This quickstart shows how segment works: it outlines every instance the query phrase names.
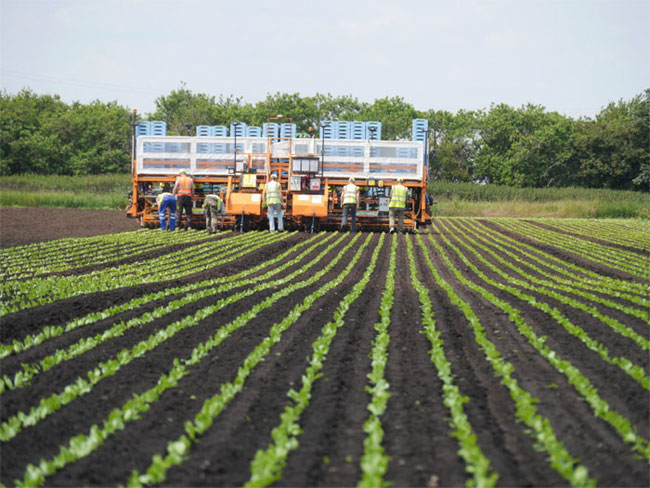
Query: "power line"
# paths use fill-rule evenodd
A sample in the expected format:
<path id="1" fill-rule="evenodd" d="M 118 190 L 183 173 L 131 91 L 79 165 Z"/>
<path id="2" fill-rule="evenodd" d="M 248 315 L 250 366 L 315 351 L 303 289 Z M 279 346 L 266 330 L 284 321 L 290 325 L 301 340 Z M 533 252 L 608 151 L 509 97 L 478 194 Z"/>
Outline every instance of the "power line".
<path id="1" fill-rule="evenodd" d="M 49 75 L 22 72 L 13 70 L 0 69 L 0 74 L 4 77 L 8 77 L 28 80 L 33 81 L 42 81 L 64 85 L 88 88 L 97 88 L 141 93 L 150 95 L 155 88 L 148 87 L 136 87 L 117 84 L 104 82 L 89 81 L 85 80 L 61 78 Z"/>

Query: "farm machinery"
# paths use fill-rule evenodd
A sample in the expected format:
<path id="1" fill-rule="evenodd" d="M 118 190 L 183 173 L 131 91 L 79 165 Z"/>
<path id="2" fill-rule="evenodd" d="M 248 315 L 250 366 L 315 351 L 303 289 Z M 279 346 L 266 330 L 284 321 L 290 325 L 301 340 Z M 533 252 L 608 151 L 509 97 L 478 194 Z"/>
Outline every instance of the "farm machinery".
<path id="1" fill-rule="evenodd" d="M 414 141 L 386 141 L 380 139 L 381 124 L 377 122 L 358 122 L 336 121 L 322 123 L 320 137 L 315 137 L 311 132 L 297 135 L 295 124 L 281 116 L 271 119 L 261 127 L 248 127 L 242 123 L 232 123 L 229 132 L 226 126 L 198 126 L 196 137 L 155 135 L 155 125 L 149 125 L 135 137 L 131 200 L 126 215 L 138 219 L 142 227 L 158 227 L 160 222 L 156 198 L 162 191 L 170 191 L 181 169 L 194 179 L 193 223 L 199 226 L 204 225 L 203 204 L 206 194 L 219 194 L 226 205 L 220 226 L 243 231 L 267 228 L 267 218 L 262 189 L 275 173 L 282 189 L 285 229 L 314 231 L 339 228 L 342 218 L 341 191 L 352 176 L 361 191 L 357 211 L 357 227 L 363 231 L 387 231 L 391 187 L 401 178 L 408 189 L 404 228 L 411 231 L 431 222 L 431 214 L 427 194 L 426 120 L 413 120 Z"/>

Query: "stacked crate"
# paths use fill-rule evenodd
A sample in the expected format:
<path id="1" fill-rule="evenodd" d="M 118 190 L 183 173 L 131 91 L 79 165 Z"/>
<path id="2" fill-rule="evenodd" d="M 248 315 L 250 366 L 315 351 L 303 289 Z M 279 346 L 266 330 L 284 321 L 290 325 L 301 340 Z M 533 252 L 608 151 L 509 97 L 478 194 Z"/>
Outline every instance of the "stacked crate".
<path id="1" fill-rule="evenodd" d="M 335 122 L 331 121 L 321 121 L 321 135 L 320 133 L 321 138 L 328 139 L 334 139 L 334 126 Z"/>
<path id="2" fill-rule="evenodd" d="M 348 140 L 351 139 L 351 122 L 347 121 L 336 121 L 334 129 L 335 131 L 335 138 L 338 139 Z M 338 146 L 336 149 L 336 155 L 343 156 L 349 156 L 350 152 L 349 147 L 345 146 Z"/>
<path id="3" fill-rule="evenodd" d="M 420 141 L 424 142 L 426 140 L 427 134 L 426 130 L 428 130 L 428 119 L 414 119 L 412 122 L 412 141 Z"/>
<path id="4" fill-rule="evenodd" d="M 136 127 L 136 137 L 141 136 L 166 136 L 166 122 L 162 121 L 140 121 Z M 156 152 L 165 152 L 165 146 L 163 142 L 148 143 L 148 150 Z"/>
<path id="5" fill-rule="evenodd" d="M 274 122 L 264 123 L 262 129 L 263 137 L 272 138 L 278 138 L 280 135 L 280 129 L 279 124 Z"/>
<path id="6" fill-rule="evenodd" d="M 381 122 L 377 121 L 370 121 L 366 123 L 367 140 L 381 140 L 381 136 L 382 126 Z M 373 134 L 373 130 L 370 129 L 375 129 Z"/>
<path id="7" fill-rule="evenodd" d="M 231 137 L 246 137 L 247 124 L 242 122 L 237 125 L 231 124 L 230 129 L 230 133 Z"/>
<path id="8" fill-rule="evenodd" d="M 196 133 L 197 137 L 227 137 L 228 129 L 226 126 L 212 126 L 202 125 L 196 127 Z M 226 153 L 226 144 L 220 143 L 197 143 L 197 153 Z"/>
<path id="9" fill-rule="evenodd" d="M 366 122 L 358 121 L 353 121 L 350 125 L 351 128 L 350 133 L 350 139 L 355 140 L 367 140 Z M 364 146 L 354 146 L 350 148 L 350 155 L 354 157 L 363 157 L 364 153 Z"/>
<path id="10" fill-rule="evenodd" d="M 294 123 L 282 123 L 280 126 L 280 137 L 283 138 L 295 138 L 296 132 L 296 124 Z"/>

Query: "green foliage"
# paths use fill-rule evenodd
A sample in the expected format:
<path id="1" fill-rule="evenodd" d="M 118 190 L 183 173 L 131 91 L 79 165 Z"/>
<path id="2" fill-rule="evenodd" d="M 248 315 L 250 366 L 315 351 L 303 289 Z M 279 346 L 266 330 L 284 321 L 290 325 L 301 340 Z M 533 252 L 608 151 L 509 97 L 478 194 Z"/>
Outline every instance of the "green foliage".
<path id="1" fill-rule="evenodd" d="M 0 174 L 5 175 L 25 173 L 72 175 L 126 172 L 130 169 L 130 129 L 127 109 L 119 106 L 114 102 L 104 103 L 97 101 L 84 105 L 77 102 L 70 105 L 61 102 L 58 96 L 38 95 L 28 90 L 23 90 L 14 96 L 0 91 L 0 131 L 4 134 L 0 143 Z"/>
<path id="2" fill-rule="evenodd" d="M 579 163 L 578 178 L 584 186 L 626 189 L 642 189 L 648 192 L 650 185 L 650 88 L 628 102 L 611 103 L 596 116 L 595 120 L 582 120 L 576 123 L 578 137 L 576 143 L 576 149 Z"/>
<path id="3" fill-rule="evenodd" d="M 166 121 L 169 135 L 195 135 L 196 125 L 228 125 L 235 120 L 259 126 L 270 117 L 281 115 L 292 119 L 300 133 L 307 133 L 309 126 L 317 136 L 321 120 L 376 120 L 382 123 L 383 139 L 411 138 L 411 120 L 420 117 L 428 119 L 431 130 L 429 141 L 430 171 L 432 179 L 453 182 L 483 181 L 520 187 L 558 187 L 575 186 L 650 191 L 650 88 L 627 102 L 611 103 L 593 119 L 574 120 L 532 104 L 516 108 L 503 104 L 492 105 L 488 110 L 450 112 L 433 110 L 419 111 L 399 96 L 376 99 L 372 103 L 362 102 L 350 95 L 338 96 L 317 93 L 313 96 L 302 96 L 298 93 L 276 93 L 255 104 L 247 103 L 240 97 L 194 93 L 181 83 L 181 87 L 155 99 L 156 110 L 144 118 Z M 38 95 L 27 89 L 15 95 L 0 92 L 0 175 L 29 173 L 72 175 L 126 172 L 130 166 L 130 110 L 113 103 L 65 104 L 58 96 Z"/>
<path id="4" fill-rule="evenodd" d="M 650 218 L 650 194 L 635 191 L 572 187 L 560 188 L 524 188 L 506 185 L 432 181 L 429 184 L 429 191 L 438 203 L 434 210 L 436 215 L 447 216 L 537 217 L 619 218 Z"/>
<path id="5" fill-rule="evenodd" d="M 376 99 L 373 104 L 363 108 L 360 114 L 359 120 L 369 120 L 380 121 L 382 124 L 382 138 L 387 140 L 411 137 L 411 128 L 412 120 L 418 117 L 418 113 L 412 105 L 405 102 L 403 98 L 399 97 L 395 97 L 389 98 Z"/>
<path id="6" fill-rule="evenodd" d="M 628 419 L 611 408 L 598 394 L 596 389 L 577 367 L 562 358 L 546 344 L 546 337 L 536 335 L 532 327 L 523 320 L 520 311 L 507 302 L 497 297 L 484 287 L 462 275 L 451 262 L 450 258 L 440 244 L 434 240 L 430 234 L 429 239 L 449 268 L 462 283 L 505 312 L 511 321 L 528 341 L 552 366 L 565 375 L 577 392 L 582 395 L 597 416 L 601 417 L 616 429 L 624 442 L 632 444 L 634 449 L 646 459 L 650 459 L 650 444 L 646 438 L 636 434 Z M 480 271 L 456 245 L 452 244 L 441 228 L 436 228 L 442 240 L 478 278 L 488 285 L 503 290 L 551 316 L 570 333 L 574 335 L 607 362 L 618 365 L 624 371 L 636 379 L 647 390 L 649 386 L 648 378 L 642 368 L 623 357 L 610 357 L 607 349 L 589 337 L 583 329 L 570 322 L 558 309 L 553 307 L 547 302 L 542 302 L 514 287 L 493 280 Z M 528 422 L 534 419 L 535 407 L 531 403 L 524 409 L 517 412 L 525 415 L 524 421 L 536 431 L 542 426 L 546 432 L 537 432 L 540 447 L 550 448 L 551 464 L 568 480 L 587 480 L 584 467 L 576 465 L 574 470 L 574 463 L 560 442 L 556 439 L 546 419 L 532 425 Z M 488 355 L 493 347 L 481 330 L 479 343 L 483 343 L 485 351 Z M 507 387 L 518 389 L 517 396 L 524 392 L 516 385 L 516 381 L 503 382 Z M 517 401 L 520 408 L 529 402 L 524 394 Z M 498 266 L 488 264 L 489 269 L 499 274 Z M 438 273 L 433 269 L 428 256 L 426 256 L 427 264 L 434 274 Z M 477 316 L 474 322 L 469 322 L 475 326 L 479 324 Z M 462 307 L 469 306 L 461 301 L 457 304 Z M 507 283 L 515 281 L 512 277 L 508 277 Z M 474 256 L 479 255 L 470 248 Z M 591 275 L 600 276 L 595 273 L 586 272 Z M 498 352 L 493 357 L 498 359 Z M 519 400 L 526 400 L 520 405 Z M 519 287 L 524 284 L 518 281 Z M 420 246 L 422 243 L 418 235 Z M 482 258 L 484 265 L 486 260 Z"/>
<path id="7" fill-rule="evenodd" d="M 443 280 L 433 264 L 420 235 L 417 235 L 417 241 L 425 257 L 428 269 L 432 274 L 437 284 L 446 292 L 452 303 L 460 309 L 467 319 L 467 323 L 474 333 L 474 338 L 492 367 L 495 375 L 501 379 L 501 383 L 508 389 L 515 404 L 517 418 L 529 428 L 529 432 L 536 440 L 538 449 L 547 453 L 551 466 L 573 486 L 596 486 L 596 480 L 589 478 L 585 467 L 579 464 L 579 460 L 573 457 L 561 441 L 557 437 L 548 418 L 541 416 L 535 405 L 539 400 L 520 386 L 513 374 L 515 370 L 513 364 L 505 360 L 494 343 L 490 341 L 479 318 L 469 304 L 460 297 L 447 281 Z M 429 233 L 429 241 L 435 248 L 442 259 L 458 280 L 490 302 L 502 309 L 522 332 L 530 333 L 532 329 L 522 320 L 518 310 L 508 303 L 500 299 L 484 288 L 466 278 L 452 263 L 450 258 L 440 244 Z M 456 252 L 466 266 L 472 265 L 461 253 Z M 535 336 L 537 346 L 543 345 L 544 341 Z M 553 353 L 553 359 L 558 357 Z"/>
<path id="8" fill-rule="evenodd" d="M 493 107 L 483 116 L 480 122 L 481 147 L 476 159 L 475 177 L 490 183 L 526 187 L 566 186 L 575 182 L 571 179 L 574 173 L 573 145 L 575 136 L 575 130 L 570 120 L 556 113 L 547 113 L 542 106 L 529 105 L 518 109 L 502 104 Z"/>

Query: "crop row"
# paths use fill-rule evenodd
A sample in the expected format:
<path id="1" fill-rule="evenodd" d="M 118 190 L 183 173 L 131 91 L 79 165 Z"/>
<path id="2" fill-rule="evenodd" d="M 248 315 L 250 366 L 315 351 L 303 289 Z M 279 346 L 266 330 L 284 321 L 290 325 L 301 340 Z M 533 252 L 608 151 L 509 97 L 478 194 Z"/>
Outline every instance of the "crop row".
<path id="1" fill-rule="evenodd" d="M 613 247 L 575 238 L 561 233 L 543 229 L 526 222 L 512 219 L 498 220 L 499 225 L 510 231 L 526 236 L 530 239 L 576 254 L 609 267 L 620 270 L 637 277 L 648 279 L 650 266 L 650 257 Z"/>
<path id="2" fill-rule="evenodd" d="M 35 244 L 0 250 L 0 276 L 1 280 L 17 279 L 50 273 L 70 270 L 86 266 L 103 264 L 174 245 L 191 243 L 200 239 L 205 239 L 209 236 L 204 232 L 189 233 L 185 232 L 167 233 L 160 231 L 139 230 L 141 231 L 127 232 L 105 236 L 68 239 L 57 241 L 57 246 L 51 243 Z"/>
<path id="3" fill-rule="evenodd" d="M 305 435 L 317 403 L 323 405 L 323 385 L 344 381 L 331 363 L 363 347 L 349 343 L 352 337 L 365 338 L 369 355 L 358 360 L 365 368 L 340 369 L 342 375 L 359 376 L 366 401 L 345 408 L 357 409 L 342 425 L 333 426 L 316 451 L 322 460 L 308 460 L 304 468 L 329 462 L 336 435 L 355 435 L 359 456 L 338 456 L 356 464 L 355 470 L 334 466 L 326 473 L 352 472 L 346 483 L 368 487 L 392 485 L 391 469 L 400 466 L 385 424 L 391 417 L 391 399 L 405 394 L 394 387 L 389 348 L 399 330 L 417 336 L 428 352 L 427 367 L 441 390 L 424 392 L 446 409 L 444 435 L 454 439 L 458 464 L 468 486 L 495 486 L 501 478 L 505 484 L 527 484 L 508 477 L 522 460 L 547 463 L 530 471 L 554 473 L 545 484 L 556 484 L 559 478 L 572 486 L 595 486 L 604 468 L 584 453 L 598 452 L 597 442 L 582 447 L 563 426 L 571 424 L 604 444 L 603 452 L 617 453 L 604 464 L 629 467 L 650 462 L 650 447 L 641 413 L 633 417 L 635 398 L 647 397 L 650 383 L 646 358 L 650 349 L 647 285 L 641 280 L 608 276 L 571 261 L 576 249 L 535 229 L 526 241 L 511 237 L 532 229 L 519 222 L 448 218 L 435 220 L 430 233 L 401 236 L 323 233 L 297 240 L 276 255 L 254 259 L 257 250 L 289 238 L 292 234 L 234 233 L 190 246 L 166 262 L 163 257 L 74 277 L 67 285 L 33 297 L 22 308 L 79 295 L 74 286 L 90 288 L 93 280 L 105 280 L 84 293 L 148 283 L 151 275 L 139 271 L 144 263 L 156 282 L 218 268 L 209 278 L 139 295 L 123 303 L 101 307 L 67 321 L 2 339 L 0 395 L 5 407 L 0 426 L 0 450 L 9 457 L 37 431 L 45 438 L 51 427 L 113 384 L 120 385 L 120 395 L 106 397 L 96 416 L 76 418 L 65 436 L 56 438 L 51 449 L 25 453 L 18 467 L 4 460 L 2 478 L 22 487 L 63 483 L 60 476 L 80 463 L 107 462 L 106 449 L 120 440 L 137 452 L 140 442 L 130 432 L 151 424 L 152 448 L 131 467 L 120 466 L 120 478 L 106 483 L 134 486 L 177 483 L 178 469 L 202 456 L 227 470 L 222 451 L 209 449 L 206 440 L 222 435 L 237 444 L 239 425 L 223 424 L 231 411 L 252 404 L 272 414 L 240 413 L 257 437 L 243 452 L 233 444 L 230 449 L 248 463 L 236 484 L 266 486 L 284 481 L 297 470 L 291 459 L 303 459 Z M 190 409 L 173 409 L 174 428 L 158 432 L 153 412 L 166 411 L 165 405 L 188 391 L 200 391 L 201 399 Z M 424 472 L 441 473 L 443 461 L 430 458 Z M 216 381 L 205 375 L 209 368 L 228 369 Z M 614 373 L 621 384 L 607 384 L 604 371 Z M 252 385 L 269 380 L 269 390 L 255 392 Z M 514 342 L 527 351 L 527 358 L 508 348 Z M 198 479 L 187 483 L 218 484 L 219 478 Z M 480 378 L 466 376 L 469 365 L 481 371 Z M 571 419 L 561 417 L 575 408 L 584 416 Z M 499 431 L 508 418 L 515 427 L 506 434 Z M 244 257 L 256 264 L 242 269 L 236 262 Z M 50 283 L 47 278 L 24 280 L 24 284 Z M 89 479 L 67 479 L 71 484 L 94 484 Z M 15 284 L 7 297 L 27 292 Z M 327 401 L 341 406 L 350 399 L 339 397 Z M 557 385 L 566 386 L 561 397 L 552 394 Z M 529 446 L 532 454 L 516 452 L 517 446 Z M 404 317 L 405 303 L 417 304 Z M 287 370 L 274 371 L 286 358 Z M 419 478 L 411 484 L 438 483 Z M 633 484 L 645 484 L 643 473 Z M 623 446 L 610 452 L 609 443 Z M 255 422 L 265 417 L 263 430 Z M 235 348 L 244 339 L 247 348 Z"/>
<path id="4" fill-rule="evenodd" d="M 361 235 L 357 235 L 325 266 L 308 278 L 300 281 L 294 279 L 309 268 L 303 266 L 283 279 L 284 283 L 294 281 L 260 302 L 218 330 L 208 341 L 196 346 L 188 357 L 174 360 L 173 368 L 161 376 L 154 387 L 133 397 L 122 406 L 114 409 L 102 423 L 91 426 L 89 434 L 80 434 L 71 438 L 67 446 L 62 446 L 57 456 L 50 460 L 42 460 L 38 466 L 32 465 L 27 467 L 23 483 L 33 486 L 43 483 L 45 478 L 71 462 L 86 456 L 117 431 L 125 428 L 125 424 L 138 418 L 141 413 L 147 411 L 152 403 L 158 400 L 164 391 L 175 387 L 182 378 L 191 373 L 191 368 L 210 355 L 211 350 L 219 345 L 233 333 L 279 300 L 298 290 L 316 282 L 336 265 Z M 252 368 L 266 357 L 271 346 L 279 340 L 283 331 L 299 318 L 300 313 L 294 311 L 274 328 L 256 350 L 252 352 L 240 368 L 237 379 L 229 384 L 221 385 L 220 394 L 205 403 L 196 423 L 200 426 L 209 426 L 210 418 L 222 408 L 243 385 Z M 221 301 L 214 305 L 201 309 L 192 316 L 172 324 L 163 331 L 157 333 L 128 352 L 122 352 L 108 364 L 103 364 L 87 374 L 95 382 L 114 374 L 116 369 L 129 360 L 130 355 L 137 356 L 169 337 L 174 329 L 193 326 L 227 305 Z M 53 409 L 57 409 L 57 404 L 74 390 L 81 394 L 87 393 L 92 386 L 80 377 L 66 388 L 56 400 L 49 400 Z M 325 284 L 317 293 L 324 293 L 334 287 L 353 268 L 347 268 L 338 278 Z M 181 458 L 184 451 L 178 443 L 172 443 L 170 455 L 171 461 Z M 334 242 L 310 262 L 317 264 L 323 256 L 332 250 L 338 242 Z M 370 241 L 370 235 L 350 263 L 352 267 Z M 196 428 L 186 424 L 186 429 L 190 428 L 190 437 L 197 434 Z M 243 292 L 231 295 L 228 299 L 239 299 Z M 265 283 L 266 287 L 278 286 L 278 283 Z M 310 303 L 306 300 L 302 307 L 308 308 Z M 171 465 L 168 460 L 163 466 Z"/>
<path id="5" fill-rule="evenodd" d="M 41 305 L 66 298 L 99 291 L 105 291 L 140 284 L 174 279 L 211 269 L 217 263 L 222 263 L 240 256 L 244 253 L 253 251 L 265 245 L 288 238 L 291 234 L 271 234 L 259 232 L 239 235 L 233 237 L 207 241 L 163 256 L 74 276 L 50 276 L 19 281 L 6 282 L 2 284 L 2 295 L 3 301 L 0 315 Z"/>
<path id="6" fill-rule="evenodd" d="M 456 220 L 448 219 L 449 222 L 462 222 L 465 227 L 471 229 L 475 237 L 484 237 L 483 241 L 489 243 L 492 247 L 512 256 L 515 261 L 526 266 L 541 276 L 561 285 L 566 285 L 576 290 L 583 289 L 621 299 L 640 306 L 637 310 L 646 310 L 650 305 L 650 301 L 646 297 L 646 286 L 629 280 L 622 280 L 601 275 L 533 247 L 513 238 L 503 235 L 487 226 L 470 219 L 460 219 Z"/>
<path id="7" fill-rule="evenodd" d="M 260 291 L 284 284 L 299 274 L 307 271 L 316 264 L 315 260 L 308 263 L 298 271 L 278 280 L 264 282 L 274 275 L 294 266 L 308 254 L 327 242 L 329 237 L 313 244 L 306 250 L 284 264 L 252 279 L 231 282 L 216 288 L 209 287 L 202 293 L 189 293 L 182 298 L 143 316 L 132 319 L 126 323 L 118 322 L 112 328 L 97 336 L 82 340 L 72 345 L 66 350 L 58 350 L 53 354 L 42 359 L 39 364 L 21 364 L 22 369 L 15 374 L 13 381 L 5 374 L 2 383 L 11 389 L 26 387 L 35 375 L 59 365 L 63 362 L 84 353 L 110 339 L 120 336 L 131 327 L 144 326 L 155 318 L 159 318 L 175 309 L 204 297 L 263 282 L 254 287 L 230 295 L 220 300 L 214 305 L 201 309 L 192 317 L 174 322 L 162 331 L 158 331 L 129 349 L 123 349 L 113 358 L 98 364 L 96 368 L 79 377 L 68 385 L 64 387 L 63 391 L 42 399 L 27 412 L 20 412 L 10 418 L 0 426 L 0 440 L 7 441 L 19 433 L 23 427 L 34 425 L 66 404 L 87 393 L 104 378 L 114 375 L 119 369 L 139 357 L 151 351 L 181 331 L 216 313 L 221 309 Z M 319 256 L 326 254 L 338 241 L 326 248 Z M 83 378 L 88 377 L 88 381 Z"/>
<path id="8" fill-rule="evenodd" d="M 452 263 L 446 250 L 438 243 L 430 239 L 448 266 L 460 281 L 469 288 L 475 291 L 506 313 L 533 347 L 555 367 L 567 376 L 570 382 L 593 409 L 595 415 L 609 422 L 620 435 L 624 442 L 632 444 L 634 448 L 646 458 L 650 460 L 650 446 L 648 440 L 635 432 L 628 420 L 613 409 L 601 398 L 589 380 L 567 360 L 563 360 L 545 344 L 546 338 L 535 334 L 532 327 L 524 321 L 519 311 L 510 304 L 492 294 L 488 289 L 465 277 Z M 584 329 L 574 324 L 556 308 L 546 302 L 542 302 L 512 286 L 491 279 L 469 260 L 465 254 L 446 237 L 441 234 L 443 240 L 449 249 L 453 250 L 463 263 L 484 283 L 506 291 L 525 302 L 542 310 L 552 317 L 571 334 L 579 338 L 587 347 L 595 352 L 605 361 L 617 365 L 641 384 L 644 389 L 649 389 L 648 379 L 643 366 L 634 364 L 625 357 L 611 357 L 606 347 L 591 339 Z M 510 277 L 507 282 L 513 282 Z"/>
<path id="9" fill-rule="evenodd" d="M 582 235 L 613 243 L 648 251 L 650 250 L 650 226 L 648 222 L 644 220 L 629 221 L 621 220 L 597 220 L 575 219 L 544 219 L 540 222 L 553 227 L 579 236 Z"/>

